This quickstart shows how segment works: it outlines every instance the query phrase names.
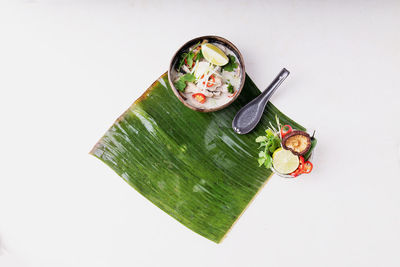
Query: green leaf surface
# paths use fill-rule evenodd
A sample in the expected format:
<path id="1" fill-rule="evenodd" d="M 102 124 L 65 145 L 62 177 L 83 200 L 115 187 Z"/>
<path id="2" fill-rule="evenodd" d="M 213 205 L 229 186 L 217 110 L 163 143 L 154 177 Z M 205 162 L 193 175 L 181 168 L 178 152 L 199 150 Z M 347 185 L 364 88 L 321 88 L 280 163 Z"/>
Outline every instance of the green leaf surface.
<path id="1" fill-rule="evenodd" d="M 267 137 L 265 136 L 261 136 L 257 137 L 255 141 L 259 143 L 262 142 L 267 141 Z"/>
<path id="2" fill-rule="evenodd" d="M 185 63 L 185 58 L 187 57 L 188 53 L 182 53 L 180 56 L 179 63 L 177 69 L 178 73 L 179 72 L 181 68 Z"/>
<path id="3" fill-rule="evenodd" d="M 265 159 L 266 159 L 264 164 L 267 169 L 271 168 L 272 164 L 272 158 L 269 154 Z"/>
<path id="4" fill-rule="evenodd" d="M 258 143 L 254 142 L 257 136 L 263 135 L 270 122 L 274 123 L 276 114 L 283 124 L 289 124 L 296 129 L 305 130 L 303 127 L 288 118 L 269 102 L 260 123 L 253 132 L 245 135 L 237 135 L 231 128 L 232 119 L 240 108 L 261 93 L 247 75 L 245 85 L 238 99 L 228 107 L 220 111 L 209 113 L 196 112 L 183 105 L 173 93 L 168 82 L 167 74 L 164 74 L 117 120 L 90 152 L 109 166 L 129 184 L 145 197 L 168 214 L 193 231 L 215 242 L 219 243 L 271 175 L 271 170 L 258 167 Z M 143 231 L 152 231 L 150 228 Z"/>
<path id="5" fill-rule="evenodd" d="M 196 61 L 199 61 L 204 58 L 201 48 L 196 55 L 196 59 L 195 57 Z"/>
<path id="6" fill-rule="evenodd" d="M 176 83 L 174 84 L 177 90 L 184 92 L 187 85 L 186 82 L 194 82 L 195 80 L 195 76 L 192 74 L 189 73 L 182 75 Z"/>
<path id="7" fill-rule="evenodd" d="M 266 160 L 264 156 L 263 158 L 259 158 L 258 160 L 259 166 L 262 166 Z"/>
<path id="8" fill-rule="evenodd" d="M 227 64 L 223 66 L 222 65 L 222 70 L 224 70 L 230 72 L 237 68 L 238 67 L 238 63 L 236 63 L 236 58 L 232 55 L 228 55 L 229 60 Z"/>
<path id="9" fill-rule="evenodd" d="M 229 83 L 227 87 L 227 89 L 229 93 L 233 93 L 234 92 L 234 88 L 232 84 Z"/>
<path id="10" fill-rule="evenodd" d="M 193 51 L 189 51 L 187 55 L 187 66 L 188 64 L 189 68 L 192 68 L 193 62 L 193 61 L 195 54 Z"/>

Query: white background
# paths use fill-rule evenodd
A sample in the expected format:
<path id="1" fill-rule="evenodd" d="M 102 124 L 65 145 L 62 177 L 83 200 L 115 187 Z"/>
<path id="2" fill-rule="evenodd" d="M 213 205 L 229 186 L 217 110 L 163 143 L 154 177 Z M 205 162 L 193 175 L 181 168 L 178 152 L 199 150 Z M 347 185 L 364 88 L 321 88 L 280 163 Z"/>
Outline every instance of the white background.
<path id="1" fill-rule="evenodd" d="M 305 266 L 400 266 L 400 235 L 400 6 L 399 1 L 236 1 L 200 1 L 193 3 L 170 1 L 51 1 L 47 0 L 7 1 L 0 0 L 0 13 L 0 262 L 0 267 L 107 266 L 275 266 L 282 267 Z M 272 100 L 282 111 L 305 126 L 316 129 L 319 140 L 313 174 L 288 180 L 273 176 L 223 242 L 218 245 L 192 232 L 164 213 L 131 188 L 108 167 L 87 153 L 120 114 L 160 75 L 166 70 L 172 55 L 179 46 L 189 39 L 205 34 L 216 34 L 227 38 L 237 45 L 243 54 L 248 72 L 260 88 L 265 88 L 283 66 L 292 72 Z"/>

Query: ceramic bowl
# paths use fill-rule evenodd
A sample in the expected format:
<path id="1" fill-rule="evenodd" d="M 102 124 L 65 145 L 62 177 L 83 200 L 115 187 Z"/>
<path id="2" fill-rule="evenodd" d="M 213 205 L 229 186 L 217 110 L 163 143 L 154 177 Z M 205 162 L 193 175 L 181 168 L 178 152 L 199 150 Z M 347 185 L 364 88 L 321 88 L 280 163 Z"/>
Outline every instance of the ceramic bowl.
<path id="1" fill-rule="evenodd" d="M 193 110 L 201 112 L 211 112 L 215 111 L 220 110 L 228 106 L 233 102 L 234 102 L 241 92 L 243 88 L 245 80 L 245 67 L 243 58 L 241 54 L 235 45 L 226 39 L 218 36 L 208 35 L 210 36 L 203 36 L 192 39 L 187 42 L 178 49 L 172 58 L 169 66 L 168 73 L 168 79 L 171 87 L 173 91 L 176 96 L 184 105 Z M 194 45 L 205 40 L 205 39 L 212 43 L 219 43 L 223 45 L 229 49 L 235 54 L 239 61 L 240 67 L 241 77 L 242 77 L 240 85 L 236 93 L 229 102 L 219 106 L 211 108 L 203 108 L 195 107 L 191 105 L 185 100 L 183 95 L 174 86 L 171 73 L 176 68 L 179 61 L 180 55 Z"/>

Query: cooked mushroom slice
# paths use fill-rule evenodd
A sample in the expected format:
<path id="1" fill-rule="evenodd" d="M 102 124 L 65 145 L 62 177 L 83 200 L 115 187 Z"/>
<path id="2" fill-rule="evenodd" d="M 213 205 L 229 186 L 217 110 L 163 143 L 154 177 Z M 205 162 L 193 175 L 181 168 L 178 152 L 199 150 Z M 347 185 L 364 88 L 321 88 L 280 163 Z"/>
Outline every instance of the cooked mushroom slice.
<path id="1" fill-rule="evenodd" d="M 290 150 L 293 154 L 298 155 L 304 155 L 310 149 L 311 145 L 311 139 L 308 133 L 307 133 L 303 131 L 293 131 L 285 136 L 282 141 L 282 147 L 285 149 Z"/>
<path id="2" fill-rule="evenodd" d="M 207 90 L 203 91 L 205 92 L 201 92 L 207 97 L 213 97 L 214 96 L 213 93 Z"/>
<path id="3" fill-rule="evenodd" d="M 220 96 L 221 95 L 221 91 L 214 91 L 213 94 L 215 96 Z"/>

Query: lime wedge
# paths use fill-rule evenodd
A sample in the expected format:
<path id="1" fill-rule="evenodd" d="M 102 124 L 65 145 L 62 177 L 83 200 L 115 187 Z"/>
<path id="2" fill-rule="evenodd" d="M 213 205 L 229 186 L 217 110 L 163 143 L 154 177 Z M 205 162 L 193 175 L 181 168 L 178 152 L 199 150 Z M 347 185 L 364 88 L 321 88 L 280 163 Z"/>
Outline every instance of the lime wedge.
<path id="1" fill-rule="evenodd" d="M 273 162 L 273 166 L 276 171 L 282 174 L 287 174 L 291 173 L 297 169 L 299 165 L 299 157 L 293 154 L 291 151 L 280 148 L 274 152 L 272 156 Z"/>
<path id="2" fill-rule="evenodd" d="M 215 65 L 220 66 L 226 65 L 229 61 L 228 57 L 225 54 L 221 49 L 216 46 L 209 43 L 206 43 L 201 46 L 202 53 L 205 59 Z"/>

